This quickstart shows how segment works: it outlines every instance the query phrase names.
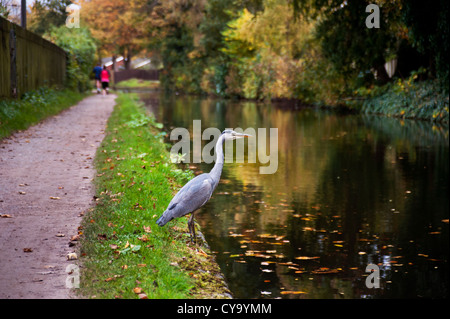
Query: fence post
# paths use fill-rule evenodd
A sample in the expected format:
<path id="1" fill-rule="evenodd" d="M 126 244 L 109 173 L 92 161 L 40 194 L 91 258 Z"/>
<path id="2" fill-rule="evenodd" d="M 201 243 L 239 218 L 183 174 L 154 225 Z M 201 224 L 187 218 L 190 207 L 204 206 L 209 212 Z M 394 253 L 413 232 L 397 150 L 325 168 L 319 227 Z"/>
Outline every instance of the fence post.
<path id="1" fill-rule="evenodd" d="M 16 61 L 16 35 L 13 26 L 10 30 L 9 40 L 10 52 L 10 71 L 11 97 L 16 98 L 17 96 L 17 82 Z"/>

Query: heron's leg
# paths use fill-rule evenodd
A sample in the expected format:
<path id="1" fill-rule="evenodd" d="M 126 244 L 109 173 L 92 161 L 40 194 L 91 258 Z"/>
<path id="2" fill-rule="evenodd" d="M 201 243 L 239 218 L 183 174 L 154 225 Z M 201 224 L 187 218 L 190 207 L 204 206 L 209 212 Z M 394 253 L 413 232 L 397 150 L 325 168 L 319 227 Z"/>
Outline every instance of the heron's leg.
<path id="1" fill-rule="evenodd" d="M 191 242 L 193 242 L 193 240 L 194 240 L 196 244 L 196 240 L 195 228 L 194 219 L 194 212 L 192 212 L 188 222 L 188 227 L 190 232 L 191 238 Z"/>

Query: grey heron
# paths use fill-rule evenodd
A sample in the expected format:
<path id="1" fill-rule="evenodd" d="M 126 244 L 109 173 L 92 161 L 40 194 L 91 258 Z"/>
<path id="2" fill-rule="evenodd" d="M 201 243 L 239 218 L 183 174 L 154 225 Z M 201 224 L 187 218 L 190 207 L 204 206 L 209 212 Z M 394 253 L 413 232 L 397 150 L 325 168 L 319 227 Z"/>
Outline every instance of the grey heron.
<path id="1" fill-rule="evenodd" d="M 250 137 L 251 135 L 236 132 L 232 130 L 224 130 L 218 139 L 215 147 L 216 153 L 216 159 L 215 164 L 211 171 L 197 176 L 184 185 L 172 199 L 167 208 L 156 222 L 161 227 L 173 219 L 184 216 L 191 213 L 188 223 L 188 227 L 192 243 L 192 239 L 196 240 L 194 220 L 194 215 L 195 211 L 204 205 L 211 197 L 220 180 L 222 170 L 224 163 L 223 142 L 227 140 L 233 140 L 245 137 Z"/>

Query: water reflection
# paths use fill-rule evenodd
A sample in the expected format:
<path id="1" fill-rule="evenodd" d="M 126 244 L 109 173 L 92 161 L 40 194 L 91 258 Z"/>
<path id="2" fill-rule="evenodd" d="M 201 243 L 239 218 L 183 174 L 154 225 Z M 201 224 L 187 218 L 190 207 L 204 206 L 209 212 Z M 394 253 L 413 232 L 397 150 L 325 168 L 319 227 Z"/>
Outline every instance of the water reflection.
<path id="1" fill-rule="evenodd" d="M 340 115 L 328 111 L 309 109 L 290 111 L 252 102 L 235 102 L 183 97 L 167 98 L 154 95 L 144 97 L 146 103 L 168 130 L 174 127 L 184 127 L 192 131 L 192 120 L 201 119 L 203 129 L 209 127 L 278 128 L 278 171 L 271 175 L 259 175 L 259 163 L 225 164 L 221 182 L 211 200 L 196 216 L 235 296 L 239 298 L 375 298 L 448 297 L 448 257 L 449 247 L 448 222 L 449 208 L 448 197 L 449 161 L 448 126 L 371 116 Z M 370 262 L 380 267 L 380 289 L 370 289 L 365 286 L 365 268 Z M 195 165 L 197 170 L 210 171 L 212 164 Z"/>

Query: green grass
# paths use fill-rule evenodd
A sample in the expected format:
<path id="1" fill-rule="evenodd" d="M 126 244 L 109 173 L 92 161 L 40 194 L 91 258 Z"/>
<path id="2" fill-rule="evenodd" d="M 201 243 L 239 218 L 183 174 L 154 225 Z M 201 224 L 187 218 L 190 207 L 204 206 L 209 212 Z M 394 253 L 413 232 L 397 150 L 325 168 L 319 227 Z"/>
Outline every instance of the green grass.
<path id="1" fill-rule="evenodd" d="M 116 87 L 123 88 L 150 88 L 154 89 L 159 88 L 159 81 L 143 80 L 142 80 L 134 78 L 127 80 L 116 83 Z"/>
<path id="2" fill-rule="evenodd" d="M 66 89 L 60 90 L 43 87 L 37 90 L 28 92 L 23 95 L 21 99 L 8 99 L 0 100 L 0 140 L 9 136 L 16 131 L 23 130 L 41 121 L 47 117 L 56 114 L 80 101 L 85 95 Z"/>
<path id="3" fill-rule="evenodd" d="M 148 115 L 134 94 L 120 94 L 117 100 L 117 104 L 108 122 L 106 136 L 97 152 L 95 163 L 98 175 L 95 180 L 97 201 L 96 206 L 86 213 L 82 227 L 81 254 L 82 269 L 80 294 L 93 298 L 140 298 L 136 292 L 140 289 L 149 298 L 200 298 L 223 297 L 222 293 L 227 291 L 217 276 L 221 272 L 206 248 L 190 244 L 186 218 L 175 219 L 164 227 L 156 226 L 155 221 L 165 209 L 178 188 L 195 175 L 190 171 L 183 171 L 170 162 L 167 146 L 162 140 L 164 132 L 160 132 L 161 124 L 155 122 L 154 118 Z"/>

